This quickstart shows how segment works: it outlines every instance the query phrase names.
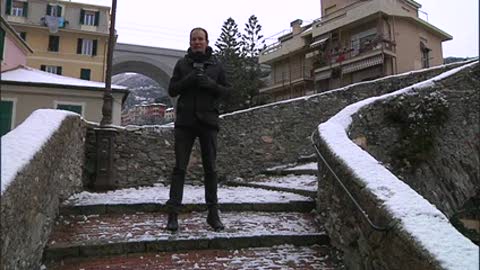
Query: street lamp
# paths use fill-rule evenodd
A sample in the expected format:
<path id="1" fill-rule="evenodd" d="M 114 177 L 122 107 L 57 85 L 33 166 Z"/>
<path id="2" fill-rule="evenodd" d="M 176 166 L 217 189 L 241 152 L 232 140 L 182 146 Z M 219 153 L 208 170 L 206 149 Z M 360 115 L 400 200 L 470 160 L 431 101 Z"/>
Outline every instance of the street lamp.
<path id="1" fill-rule="evenodd" d="M 94 184 L 94 189 L 100 191 L 109 190 L 115 188 L 113 181 L 114 177 L 113 161 L 114 141 L 117 131 L 111 127 L 112 121 L 112 115 L 113 99 L 111 85 L 113 54 L 115 39 L 114 35 L 115 31 L 115 23 L 117 0 L 112 0 L 112 7 L 111 12 L 108 44 L 107 57 L 107 63 L 104 94 L 103 98 L 102 117 L 99 128 L 95 129 L 96 137 L 97 154 L 96 171 L 96 178 Z"/>

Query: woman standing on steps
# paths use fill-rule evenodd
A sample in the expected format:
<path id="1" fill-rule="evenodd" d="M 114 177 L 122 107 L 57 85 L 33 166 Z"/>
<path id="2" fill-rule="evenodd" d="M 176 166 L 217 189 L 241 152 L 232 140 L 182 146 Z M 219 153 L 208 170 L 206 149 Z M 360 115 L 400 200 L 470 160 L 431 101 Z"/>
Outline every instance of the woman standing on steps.
<path id="1" fill-rule="evenodd" d="M 219 130 L 218 118 L 219 114 L 218 106 L 220 97 L 228 93 L 229 87 L 227 83 L 224 68 L 212 54 L 212 48 L 208 46 L 208 32 L 202 28 L 193 28 L 190 33 L 190 47 L 187 54 L 176 63 L 168 90 L 171 97 L 178 97 L 174 132 L 175 142 L 175 155 L 176 163 L 172 174 L 170 190 L 170 197 L 167 203 L 169 210 L 167 230 L 176 231 L 178 227 L 178 215 L 182 201 L 186 171 L 194 141 L 198 137 L 200 142 L 205 189 L 205 198 L 208 209 L 207 223 L 215 230 L 222 230 L 224 226 L 220 219 L 218 210 L 216 160 L 217 134 Z"/>

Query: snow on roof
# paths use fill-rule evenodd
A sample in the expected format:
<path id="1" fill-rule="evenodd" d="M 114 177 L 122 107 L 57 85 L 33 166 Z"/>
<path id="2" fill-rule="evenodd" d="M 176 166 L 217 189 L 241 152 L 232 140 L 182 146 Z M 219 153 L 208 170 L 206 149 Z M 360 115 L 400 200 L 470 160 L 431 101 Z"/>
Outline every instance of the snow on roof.
<path id="1" fill-rule="evenodd" d="M 352 121 L 352 116 L 363 107 L 376 101 L 403 94 L 416 90 L 432 86 L 438 81 L 454 74 L 465 68 L 479 63 L 476 62 L 459 67 L 443 73 L 433 78 L 385 95 L 366 99 L 350 105 L 346 107 L 336 115 L 318 126 L 319 133 L 333 153 L 341 159 L 377 198 L 384 201 L 385 208 L 399 221 L 399 225 L 408 233 L 437 260 L 446 269 L 478 270 L 479 260 L 479 247 L 473 243 L 454 228 L 445 215 L 383 166 L 374 158 L 354 143 L 348 138 L 347 131 Z"/>
<path id="2" fill-rule="evenodd" d="M 32 160 L 35 155 L 56 131 L 64 119 L 70 115 L 79 115 L 75 113 L 62 110 L 44 109 L 35 110 L 21 125 L 1 137 L 1 194 L 3 194 L 19 172 Z"/>
<path id="3" fill-rule="evenodd" d="M 85 80 L 64 76 L 42 71 L 40 70 L 25 66 L 18 66 L 17 68 L 2 72 L 1 74 L 2 82 L 4 81 L 21 82 L 30 83 L 64 85 L 81 87 L 98 88 L 105 89 L 105 83 Z M 111 85 L 112 89 L 121 90 L 127 90 L 127 87 L 118 85 Z"/>

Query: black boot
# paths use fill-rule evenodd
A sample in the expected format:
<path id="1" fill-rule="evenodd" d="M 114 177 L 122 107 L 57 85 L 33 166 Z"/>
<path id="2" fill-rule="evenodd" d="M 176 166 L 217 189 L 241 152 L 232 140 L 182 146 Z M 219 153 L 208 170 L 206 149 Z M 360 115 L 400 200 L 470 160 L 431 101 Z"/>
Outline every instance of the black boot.
<path id="1" fill-rule="evenodd" d="M 177 231 L 178 229 L 178 214 L 176 213 L 169 213 L 168 217 L 168 221 L 166 229 L 170 231 Z"/>
<path id="2" fill-rule="evenodd" d="M 220 219 L 219 215 L 218 210 L 217 208 L 213 208 L 208 210 L 207 222 L 215 231 L 219 231 L 224 229 L 224 226 Z"/>

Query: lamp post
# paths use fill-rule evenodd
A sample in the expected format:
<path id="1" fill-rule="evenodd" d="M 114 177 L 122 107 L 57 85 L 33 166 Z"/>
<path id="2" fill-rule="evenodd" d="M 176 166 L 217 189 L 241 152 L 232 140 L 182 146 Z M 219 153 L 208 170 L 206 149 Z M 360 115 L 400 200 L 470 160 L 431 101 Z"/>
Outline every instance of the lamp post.
<path id="1" fill-rule="evenodd" d="M 114 153 L 114 142 L 117 131 L 110 126 L 112 123 L 112 115 L 113 99 L 111 86 L 112 68 L 113 53 L 115 40 L 114 38 L 115 28 L 115 21 L 117 0 L 112 0 L 112 7 L 110 19 L 109 37 L 108 42 L 107 59 L 107 63 L 104 94 L 103 98 L 102 117 L 99 128 L 95 129 L 96 137 L 97 160 L 96 165 L 96 178 L 94 184 L 94 189 L 100 191 L 109 190 L 115 188 L 113 181 L 114 177 L 113 159 Z"/>

